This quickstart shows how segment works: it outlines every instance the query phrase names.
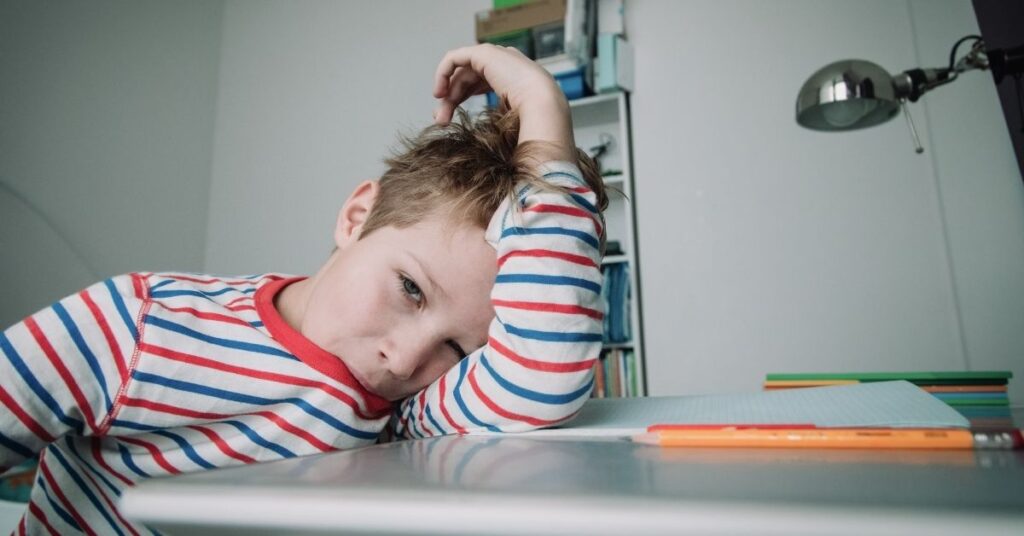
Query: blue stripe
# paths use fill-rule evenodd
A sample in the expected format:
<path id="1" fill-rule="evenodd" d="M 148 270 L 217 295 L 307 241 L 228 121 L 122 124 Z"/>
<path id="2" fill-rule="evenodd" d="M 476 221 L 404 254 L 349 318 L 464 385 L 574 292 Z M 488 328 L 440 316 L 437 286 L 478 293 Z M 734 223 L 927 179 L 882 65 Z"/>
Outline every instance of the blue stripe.
<path id="1" fill-rule="evenodd" d="M 112 279 L 107 279 L 104 283 L 109 292 L 121 319 L 132 334 L 133 340 L 137 343 L 139 340 L 139 335 L 134 322 L 129 313 L 122 297 L 114 285 Z"/>
<path id="2" fill-rule="evenodd" d="M 229 339 L 219 338 L 196 331 L 182 325 L 151 315 L 147 315 L 145 319 L 145 323 L 166 329 L 207 343 L 229 348 L 275 356 L 297 361 L 298 359 L 289 353 L 273 347 Z"/>
<path id="3" fill-rule="evenodd" d="M 505 323 L 503 325 L 508 333 L 516 336 L 533 340 L 552 342 L 567 342 L 571 343 L 580 342 L 601 342 L 603 339 L 603 333 L 563 332 L 551 332 L 519 328 L 513 325 Z"/>
<path id="4" fill-rule="evenodd" d="M 371 440 L 376 439 L 379 433 L 359 430 L 354 428 L 313 406 L 306 401 L 297 397 L 278 399 L 264 398 L 174 379 L 164 377 L 135 370 L 131 375 L 136 380 L 160 385 L 182 391 L 200 394 L 241 403 L 263 406 L 268 406 L 280 404 L 289 404 L 297 407 L 309 415 L 331 426 L 337 430 L 359 439 Z"/>
<path id="5" fill-rule="evenodd" d="M 501 238 L 506 238 L 512 236 L 537 235 L 559 235 L 573 237 L 578 239 L 596 249 L 599 248 L 599 240 L 590 234 L 579 230 L 557 227 L 546 227 L 526 228 L 517 226 L 505 228 L 502 232 Z"/>
<path id="6" fill-rule="evenodd" d="M 35 454 L 31 449 L 12 439 L 7 436 L 0 430 L 0 446 L 3 446 L 21 456 L 25 458 L 30 458 Z"/>
<path id="7" fill-rule="evenodd" d="M 163 287 L 171 284 L 176 281 L 172 279 L 167 279 L 149 287 L 150 292 L 157 290 Z"/>
<path id="8" fill-rule="evenodd" d="M 249 326 L 250 325 L 255 328 L 259 328 L 264 326 L 264 323 L 261 321 L 255 321 L 253 322 L 249 322 Z"/>
<path id="9" fill-rule="evenodd" d="M 112 483 L 78 452 L 71 437 L 72 436 L 65 436 L 65 444 L 68 449 L 80 462 L 79 466 L 84 467 L 96 477 L 100 479 L 115 496 L 120 497 L 120 490 Z"/>
<path id="10" fill-rule="evenodd" d="M 494 432 L 500 432 L 499 428 L 493 425 L 482 422 L 473 415 L 466 404 L 461 395 L 461 388 L 466 375 L 468 364 L 468 360 L 464 359 L 460 361 L 459 373 L 459 377 L 453 390 L 453 394 L 457 404 L 466 417 L 472 422 L 478 426 L 484 427 L 488 430 Z"/>
<path id="11" fill-rule="evenodd" d="M 437 432 L 442 435 L 445 433 L 445 429 L 435 420 L 433 416 L 429 405 L 425 406 L 425 414 L 430 423 L 432 424 Z"/>
<path id="12" fill-rule="evenodd" d="M 4 333 L 0 332 L 0 349 L 7 356 L 8 360 L 29 387 L 36 395 L 62 423 L 76 430 L 81 435 L 85 423 L 79 420 L 66 415 L 55 399 L 50 394 L 39 382 L 25 364 L 20 356 L 11 344 Z"/>
<path id="13" fill-rule="evenodd" d="M 601 285 L 597 283 L 584 279 L 564 276 L 557 276 L 534 274 L 499 274 L 495 279 L 495 283 L 530 283 L 552 285 L 567 285 L 579 287 L 593 292 L 596 294 L 601 294 Z"/>
<path id="14" fill-rule="evenodd" d="M 579 177 L 573 174 L 567 172 L 561 171 L 550 171 L 543 174 L 543 178 L 548 179 L 558 177 L 569 178 L 574 182 L 582 186 L 587 186 L 587 184 Z"/>
<path id="15" fill-rule="evenodd" d="M 177 290 L 151 292 L 150 296 L 155 299 L 160 298 L 165 298 L 183 296 L 192 296 L 208 298 L 221 295 L 230 292 L 238 292 L 242 294 L 249 294 L 255 292 L 255 288 L 240 290 L 234 287 L 227 287 L 214 291 Z"/>
<path id="16" fill-rule="evenodd" d="M 273 451 L 285 458 L 292 458 L 297 456 L 297 455 L 281 445 L 269 441 L 260 436 L 248 426 L 238 421 L 233 420 L 229 421 L 222 421 L 226 424 L 232 425 L 240 431 L 256 444 Z"/>
<path id="17" fill-rule="evenodd" d="M 501 376 L 497 371 L 492 368 L 485 356 L 481 356 L 481 363 L 488 372 L 501 387 L 518 396 L 536 402 L 552 405 L 563 405 L 574 401 L 581 397 L 590 393 L 592 389 L 592 379 L 583 387 L 575 391 L 565 394 L 553 394 L 543 393 L 527 389 L 515 384 Z"/>
<path id="18" fill-rule="evenodd" d="M 189 442 L 179 435 L 164 430 L 154 432 L 154 434 L 166 437 L 174 441 L 186 455 L 190 459 L 198 465 L 207 469 L 215 469 L 216 466 L 205 460 L 199 455 Z"/>
<path id="19" fill-rule="evenodd" d="M 101 504 L 99 500 L 94 493 L 78 473 L 74 471 L 68 462 L 56 447 L 52 447 L 48 449 L 48 454 L 54 454 L 60 464 L 82 492 L 106 520 L 112 529 L 119 535 L 123 536 L 124 534 L 110 515 L 107 508 Z"/>
<path id="20" fill-rule="evenodd" d="M 131 471 L 144 478 L 150 478 L 150 475 L 145 472 L 134 463 L 128 450 L 123 444 L 118 443 L 118 449 L 123 462 Z"/>
<path id="21" fill-rule="evenodd" d="M 45 481 L 41 474 L 37 479 L 37 483 L 42 489 L 51 508 L 62 518 L 64 522 L 73 527 L 82 533 L 82 529 L 70 514 L 56 502 L 56 500 L 52 497 Z"/>
<path id="22" fill-rule="evenodd" d="M 592 204 L 582 196 L 575 193 L 570 193 L 569 196 L 578 204 L 583 208 L 587 210 L 592 214 L 598 214 L 600 211 Z"/>
<path id="23" fill-rule="evenodd" d="M 105 376 L 97 358 L 92 352 L 86 343 L 73 319 L 61 303 L 57 302 L 51 307 L 60 319 L 80 352 L 82 353 L 98 383 L 105 402 L 105 407 L 107 412 L 111 411 L 112 405 L 107 388 Z"/>

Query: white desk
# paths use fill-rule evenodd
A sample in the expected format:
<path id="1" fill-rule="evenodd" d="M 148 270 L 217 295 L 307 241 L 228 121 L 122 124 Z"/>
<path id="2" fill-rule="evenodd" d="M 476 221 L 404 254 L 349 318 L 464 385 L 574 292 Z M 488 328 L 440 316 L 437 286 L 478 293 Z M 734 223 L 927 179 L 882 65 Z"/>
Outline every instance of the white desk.
<path id="1" fill-rule="evenodd" d="M 919 451 L 665 449 L 608 438 L 575 439 L 453 436 L 375 446 L 359 450 L 144 482 L 124 495 L 123 512 L 168 534 L 622 534 L 950 534 L 1024 534 L 1024 452 Z"/>

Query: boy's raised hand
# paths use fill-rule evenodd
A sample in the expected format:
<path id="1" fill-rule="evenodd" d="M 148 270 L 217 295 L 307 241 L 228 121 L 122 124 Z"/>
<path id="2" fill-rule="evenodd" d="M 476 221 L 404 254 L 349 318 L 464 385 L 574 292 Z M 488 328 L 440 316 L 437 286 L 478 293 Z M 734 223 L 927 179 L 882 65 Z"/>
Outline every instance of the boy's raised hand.
<path id="1" fill-rule="evenodd" d="M 455 109 L 470 96 L 482 94 L 492 90 L 501 98 L 507 99 L 511 109 L 519 114 L 520 122 L 519 143 L 530 141 L 548 142 L 541 145 L 539 157 L 545 160 L 575 160 L 575 149 L 568 103 L 553 77 L 544 69 L 515 48 L 483 44 L 451 50 L 443 57 L 436 70 L 433 95 L 441 101 L 434 114 L 435 123 L 446 124 L 452 119 Z"/>

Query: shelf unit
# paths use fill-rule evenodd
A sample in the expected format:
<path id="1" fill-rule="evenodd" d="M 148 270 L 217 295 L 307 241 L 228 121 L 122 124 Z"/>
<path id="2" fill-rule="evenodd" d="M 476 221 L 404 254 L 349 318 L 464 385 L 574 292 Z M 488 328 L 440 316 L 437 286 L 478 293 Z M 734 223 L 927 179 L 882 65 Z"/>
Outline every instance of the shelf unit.
<path id="1" fill-rule="evenodd" d="M 628 93 L 618 92 L 588 97 L 570 101 L 576 145 L 589 153 L 594 153 L 591 149 L 601 144 L 610 137 L 611 143 L 606 153 L 599 159 L 604 173 L 615 173 L 606 176 L 605 183 L 608 188 L 609 206 L 605 213 L 607 241 L 618 241 L 621 246 L 621 254 L 608 255 L 603 262 L 604 266 L 627 263 L 629 275 L 628 280 L 631 298 L 629 309 L 631 340 L 627 342 L 604 343 L 605 350 L 632 350 L 635 359 L 636 387 L 634 395 L 645 396 L 647 391 L 643 345 L 643 329 L 636 233 L 635 202 Z"/>

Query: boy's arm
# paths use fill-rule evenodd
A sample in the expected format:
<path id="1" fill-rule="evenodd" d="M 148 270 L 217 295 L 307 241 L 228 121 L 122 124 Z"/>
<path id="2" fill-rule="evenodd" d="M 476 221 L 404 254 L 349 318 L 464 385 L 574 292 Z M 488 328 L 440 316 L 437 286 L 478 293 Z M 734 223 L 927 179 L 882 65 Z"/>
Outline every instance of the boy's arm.
<path id="1" fill-rule="evenodd" d="M 532 142 L 537 174 L 563 190 L 526 187 L 517 193 L 515 210 L 508 203 L 498 209 L 487 231 L 487 239 L 496 246 L 499 270 L 491 297 L 497 315 L 490 325 L 488 345 L 474 352 L 436 382 L 402 404 L 395 428 L 399 435 L 408 437 L 476 431 L 522 431 L 556 424 L 570 418 L 591 394 L 593 365 L 601 349 L 603 309 L 599 243 L 601 228 L 596 196 L 587 186 L 576 166 L 568 103 L 549 74 L 517 51 L 486 45 L 449 52 L 438 68 L 439 82 L 434 95 L 444 99 L 435 117 L 439 123 L 449 121 L 453 108 L 470 94 L 494 88 L 520 116 L 520 144 Z"/>
<path id="2" fill-rule="evenodd" d="M 86 435 L 102 435 L 118 392 L 127 378 L 127 371 L 138 335 L 136 324 L 142 305 L 142 280 L 136 276 L 120 276 L 97 284 L 57 302 L 0 333 L 0 473 L 34 455 L 48 444 L 65 434 Z"/>

